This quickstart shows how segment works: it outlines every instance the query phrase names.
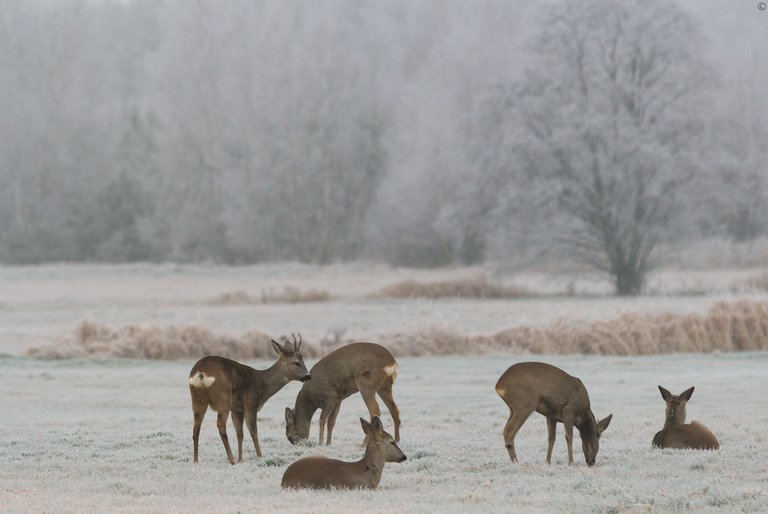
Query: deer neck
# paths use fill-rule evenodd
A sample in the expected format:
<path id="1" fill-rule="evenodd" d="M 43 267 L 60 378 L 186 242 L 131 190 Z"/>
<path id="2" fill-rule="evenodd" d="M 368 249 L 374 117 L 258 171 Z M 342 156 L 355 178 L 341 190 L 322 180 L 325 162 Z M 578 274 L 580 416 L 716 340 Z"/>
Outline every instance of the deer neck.
<path id="1" fill-rule="evenodd" d="M 264 385 L 264 395 L 262 399 L 262 403 L 267 400 L 285 386 L 290 380 L 282 371 L 279 360 L 266 370 L 255 370 L 258 378 Z"/>
<path id="2" fill-rule="evenodd" d="M 383 452 L 377 444 L 369 444 L 366 449 L 364 456 L 358 463 L 361 468 L 362 474 L 365 474 L 374 488 L 377 487 L 380 482 L 386 460 Z"/>
<path id="3" fill-rule="evenodd" d="M 581 421 L 575 425 L 582 437 L 590 436 L 597 433 L 597 421 L 590 409 L 583 417 Z"/>
<path id="4" fill-rule="evenodd" d="M 311 400 L 306 388 L 302 386 L 302 388 L 297 396 L 294 409 L 295 421 L 299 431 L 308 435 L 311 420 L 315 412 L 318 408 L 312 400 Z"/>
<path id="5" fill-rule="evenodd" d="M 664 427 L 667 428 L 678 425 L 684 424 L 686 417 L 686 411 L 685 406 L 679 406 L 678 406 L 667 409 L 665 423 Z"/>

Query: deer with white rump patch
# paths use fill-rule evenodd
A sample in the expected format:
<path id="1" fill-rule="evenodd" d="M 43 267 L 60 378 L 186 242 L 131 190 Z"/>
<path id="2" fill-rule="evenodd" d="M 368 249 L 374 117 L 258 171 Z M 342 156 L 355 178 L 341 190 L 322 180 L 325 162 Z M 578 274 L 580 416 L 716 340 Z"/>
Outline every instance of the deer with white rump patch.
<path id="1" fill-rule="evenodd" d="M 262 456 L 258 438 L 257 421 L 257 414 L 267 400 L 276 393 L 291 380 L 308 381 L 311 377 L 306 368 L 300 351 L 301 335 L 298 341 L 293 336 L 293 344 L 286 342 L 284 347 L 272 339 L 271 345 L 280 358 L 267 370 L 258 370 L 230 359 L 218 356 L 208 356 L 201 359 L 194 365 L 189 375 L 189 386 L 194 417 L 193 439 L 194 447 L 194 462 L 198 463 L 198 447 L 200 427 L 204 416 L 209 406 L 218 413 L 217 424 L 230 464 L 235 463 L 228 439 L 226 428 L 227 419 L 230 414 L 236 431 L 238 443 L 238 462 L 242 462 L 243 430 L 244 420 L 253 440 L 258 458 Z"/>
<path id="2" fill-rule="evenodd" d="M 310 488 L 319 489 L 342 488 L 362 488 L 375 489 L 380 482 L 385 462 L 402 462 L 408 459 L 390 435 L 384 431 L 380 418 L 375 415 L 370 423 L 361 417 L 360 421 L 368 441 L 363 459 L 355 462 L 346 462 L 321 456 L 306 457 L 292 463 L 286 470 L 282 479 L 282 488 Z"/>
<path id="3" fill-rule="evenodd" d="M 612 418 L 612 414 L 598 422 L 591 410 L 589 397 L 586 389 L 580 380 L 549 364 L 537 362 L 523 362 L 512 366 L 501 376 L 496 385 L 496 391 L 509 407 L 510 416 L 503 431 L 504 442 L 512 463 L 517 461 L 514 443 L 514 438 L 523 424 L 534 411 L 541 414 L 547 418 L 548 435 L 548 448 L 546 462 L 550 463 L 556 436 L 556 424 L 560 422 L 564 424 L 570 466 L 574 463 L 573 454 L 573 427 L 578 428 L 582 441 L 582 445 L 587 465 L 594 466 L 599 447 L 600 436 L 606 430 Z"/>
<path id="4" fill-rule="evenodd" d="M 398 364 L 390 352 L 379 344 L 359 342 L 341 347 L 319 360 L 310 371 L 312 380 L 303 385 L 296 399 L 294 410 L 286 407 L 286 436 L 293 445 L 309 437 L 311 420 L 316 410 L 321 409 L 319 421 L 319 444 L 323 444 L 326 421 L 328 428 L 326 444 L 331 445 L 332 433 L 342 400 L 359 391 L 372 417 L 380 415 L 380 408 L 375 397 L 377 393 L 387 407 L 394 422 L 395 442 L 400 440 L 399 432 L 400 424 L 399 410 L 392 396 L 392 387 L 398 372 Z"/>
<path id="5" fill-rule="evenodd" d="M 720 445 L 714 434 L 702 423 L 695 421 L 689 424 L 685 424 L 687 402 L 691 397 L 695 387 L 691 387 L 678 395 L 673 395 L 662 386 L 658 386 L 663 399 L 666 403 L 665 422 L 663 429 L 654 435 L 652 445 L 661 448 L 692 449 L 719 449 Z"/>

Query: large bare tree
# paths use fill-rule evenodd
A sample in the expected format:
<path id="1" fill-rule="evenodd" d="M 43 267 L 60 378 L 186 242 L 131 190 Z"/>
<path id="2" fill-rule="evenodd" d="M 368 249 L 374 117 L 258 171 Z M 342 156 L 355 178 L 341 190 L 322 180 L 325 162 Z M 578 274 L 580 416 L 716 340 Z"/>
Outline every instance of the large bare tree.
<path id="1" fill-rule="evenodd" d="M 677 195 L 695 175 L 704 126 L 701 101 L 709 78 L 708 69 L 699 56 L 702 39 L 687 14 L 671 3 L 658 0 L 591 0 L 562 2 L 548 11 L 532 44 L 532 63 L 517 96 L 522 131 L 519 152 L 524 169 L 542 196 L 551 200 L 540 203 L 555 208 L 559 239 L 572 256 L 613 277 L 617 294 L 628 295 L 641 292 L 659 242 L 671 235 L 680 203 Z"/>

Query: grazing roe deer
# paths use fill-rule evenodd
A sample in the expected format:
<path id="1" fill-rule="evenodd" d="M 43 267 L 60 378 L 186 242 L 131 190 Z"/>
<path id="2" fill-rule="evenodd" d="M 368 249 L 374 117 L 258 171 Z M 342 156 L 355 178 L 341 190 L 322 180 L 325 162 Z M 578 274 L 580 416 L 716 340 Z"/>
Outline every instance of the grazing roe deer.
<path id="1" fill-rule="evenodd" d="M 582 441 L 582 445 L 587 465 L 594 466 L 599 447 L 599 438 L 611 422 L 612 414 L 598 422 L 591 410 L 589 397 L 586 389 L 580 380 L 549 364 L 537 362 L 523 362 L 512 366 L 501 376 L 496 385 L 496 391 L 509 407 L 510 416 L 503 431 L 504 440 L 511 462 L 517 462 L 514 439 L 521 426 L 534 411 L 547 417 L 548 437 L 548 448 L 546 462 L 550 463 L 556 436 L 556 422 L 564 423 L 568 452 L 569 464 L 573 465 L 573 427 L 578 428 Z"/>
<path id="2" fill-rule="evenodd" d="M 719 449 L 720 445 L 714 434 L 704 425 L 697 421 L 685 425 L 687 402 L 691 397 L 695 387 L 689 388 L 679 395 L 673 395 L 661 386 L 657 386 L 666 404 L 666 417 L 663 429 L 655 434 L 651 445 L 661 448 L 692 449 Z"/>
<path id="3" fill-rule="evenodd" d="M 384 431 L 379 416 L 374 416 L 370 423 L 361 417 L 360 421 L 368 442 L 363 458 L 355 462 L 346 462 L 321 456 L 313 456 L 300 459 L 291 464 L 286 470 L 282 479 L 282 487 L 326 489 L 335 488 L 362 488 L 375 489 L 380 482 L 385 462 L 402 462 L 408 459 L 390 435 Z"/>
<path id="4" fill-rule="evenodd" d="M 226 432 L 227 419 L 230 413 L 237 434 L 238 446 L 238 462 L 242 462 L 243 422 L 245 420 L 255 446 L 257 456 L 262 457 L 257 430 L 257 412 L 261 409 L 265 402 L 291 380 L 309 381 L 310 377 L 300 352 L 301 334 L 297 343 L 294 335 L 292 345 L 287 341 L 283 348 L 275 340 L 270 341 L 279 358 L 268 370 L 258 370 L 221 356 L 206 356 L 199 360 L 193 367 L 189 375 L 189 386 L 194 417 L 193 439 L 194 445 L 194 462 L 198 463 L 198 447 L 200 427 L 208 406 L 218 413 L 217 426 L 230 463 L 235 463 Z"/>
<path id="5" fill-rule="evenodd" d="M 377 393 L 387 407 L 394 421 L 395 440 L 399 442 L 400 436 L 399 432 L 400 424 L 399 410 L 392 396 L 392 387 L 397 375 L 399 367 L 391 353 L 381 345 L 361 342 L 347 345 L 337 349 L 318 361 L 311 369 L 312 380 L 303 385 L 296 399 L 294 410 L 287 407 L 285 411 L 286 425 L 286 435 L 289 441 L 294 444 L 309 437 L 311 420 L 316 410 L 321 409 L 319 424 L 319 444 L 323 445 L 325 424 L 328 424 L 327 445 L 331 444 L 332 433 L 342 400 L 359 391 L 369 411 L 371 417 L 380 415 L 380 408 L 375 397 Z"/>

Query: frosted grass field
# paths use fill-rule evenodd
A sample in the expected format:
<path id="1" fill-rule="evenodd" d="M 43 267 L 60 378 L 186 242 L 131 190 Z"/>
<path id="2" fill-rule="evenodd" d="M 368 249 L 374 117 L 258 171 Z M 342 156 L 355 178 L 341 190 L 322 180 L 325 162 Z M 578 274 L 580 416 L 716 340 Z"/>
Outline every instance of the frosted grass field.
<path id="1" fill-rule="evenodd" d="M 433 281 L 488 274 L 484 269 L 405 270 L 367 264 L 318 267 L 286 264 L 235 268 L 161 265 L 0 267 L 0 512 L 554 512 L 662 512 L 677 511 L 768 512 L 768 353 L 609 357 L 471 356 L 400 358 L 400 375 L 393 391 L 403 417 L 401 446 L 410 460 L 386 466 L 379 491 L 285 492 L 279 486 L 283 471 L 294 458 L 319 453 L 347 460 L 360 459 L 363 435 L 357 418 L 368 414 L 358 394 L 343 403 L 332 447 L 290 446 L 284 435 L 284 407 L 292 405 L 301 384 L 291 383 L 270 400 L 260 414 L 259 428 L 264 458 L 257 459 L 246 434 L 244 464 L 229 466 L 210 411 L 202 424 L 200 465 L 192 465 L 192 416 L 186 376 L 194 361 L 85 360 L 42 361 L 22 356 L 29 348 L 56 343 L 71 336 L 80 321 L 89 320 L 117 329 L 126 325 L 197 325 L 219 333 L 238 335 L 255 328 L 277 336 L 299 330 L 309 342 L 340 328 L 348 338 L 374 340 L 379 334 L 444 326 L 469 334 L 486 334 L 521 324 L 549 323 L 557 319 L 605 319 L 624 312 L 705 312 L 715 301 L 744 299 L 748 294 L 729 292 L 728 285 L 764 270 L 661 272 L 650 279 L 658 295 L 624 299 L 601 296 L 607 284 L 585 277 L 562 277 L 534 274 L 493 279 L 551 295 L 573 283 L 579 295 L 507 300 L 444 299 L 440 301 L 373 299 L 367 295 L 402 279 Z M 587 468 L 577 443 L 575 467 L 569 467 L 561 426 L 552 466 L 546 466 L 546 421 L 534 413 L 515 439 L 521 464 L 511 465 L 500 435 L 509 411 L 494 390 L 495 381 L 509 365 L 522 360 L 546 360 L 583 379 L 590 393 L 597 417 L 615 414 L 603 438 L 596 468 Z M 700 419 L 714 431 L 723 447 L 717 452 L 653 451 L 649 442 L 663 423 L 664 404 L 656 387 L 660 384 L 677 393 L 692 385 L 697 387 L 688 408 L 688 420 Z M 252 294 L 287 287 L 327 290 L 334 299 L 314 304 L 210 305 L 208 300 L 225 292 L 242 291 Z M 271 362 L 247 362 L 262 369 Z M 316 418 L 310 440 L 318 436 Z M 392 425 L 384 408 L 385 428 Z"/>
<path id="2" fill-rule="evenodd" d="M 280 490 L 280 480 L 286 465 L 298 457 L 320 453 L 352 461 L 362 455 L 358 417 L 367 414 L 359 394 L 344 401 L 331 447 L 291 446 L 284 437 L 283 409 L 292 404 L 300 385 L 292 382 L 270 400 L 260 414 L 260 436 L 265 457 L 257 459 L 246 434 L 244 464 L 228 465 L 213 417 L 210 411 L 202 424 L 200 465 L 192 464 L 192 415 L 186 381 L 192 362 L 105 361 L 41 361 L 16 357 L 0 358 L 2 382 L 0 398 L 0 511 L 17 512 L 398 512 L 666 512 L 671 511 L 768 512 L 768 353 L 631 357 L 553 357 L 546 360 L 582 378 L 590 393 L 595 414 L 600 418 L 612 412 L 615 417 L 602 439 L 596 467 L 587 468 L 578 444 L 577 465 L 569 468 L 561 425 L 551 467 L 544 464 L 546 449 L 546 421 L 535 413 L 522 428 L 516 440 L 520 465 L 510 464 L 500 435 L 509 411 L 493 389 L 498 376 L 510 365 L 526 356 L 438 357 L 400 358 L 400 374 L 394 390 L 403 418 L 401 446 L 410 459 L 402 464 L 387 464 L 379 491 L 294 492 Z M 650 441 L 663 422 L 664 404 L 656 388 L 659 383 L 676 393 L 689 386 L 697 386 L 688 408 L 688 420 L 700 419 L 716 433 L 722 446 L 718 452 L 651 450 Z M 315 418 L 310 439 L 318 437 Z M 385 427 L 391 427 L 391 420 L 384 409 Z M 261 369 L 269 362 L 250 362 Z M 230 440 L 236 440 L 230 423 Z"/>

